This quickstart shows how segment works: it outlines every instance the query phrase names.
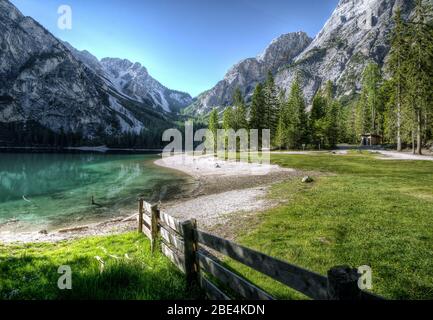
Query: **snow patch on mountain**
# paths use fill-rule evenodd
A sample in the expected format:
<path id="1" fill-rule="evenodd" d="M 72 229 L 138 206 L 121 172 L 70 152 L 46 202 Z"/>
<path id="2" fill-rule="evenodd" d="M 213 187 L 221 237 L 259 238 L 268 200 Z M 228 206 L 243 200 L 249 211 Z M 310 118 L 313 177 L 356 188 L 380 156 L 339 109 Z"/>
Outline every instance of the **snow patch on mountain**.
<path id="1" fill-rule="evenodd" d="M 109 99 L 110 107 L 118 113 L 117 118 L 120 124 L 122 132 L 139 134 L 144 128 L 143 124 L 134 117 L 126 108 L 122 106 L 116 98 L 110 96 Z"/>

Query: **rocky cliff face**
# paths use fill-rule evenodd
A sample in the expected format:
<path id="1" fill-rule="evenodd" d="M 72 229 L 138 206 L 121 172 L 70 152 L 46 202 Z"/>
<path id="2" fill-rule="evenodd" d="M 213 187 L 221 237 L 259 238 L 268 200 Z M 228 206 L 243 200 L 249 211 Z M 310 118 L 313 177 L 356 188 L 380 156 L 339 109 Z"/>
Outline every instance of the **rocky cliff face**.
<path id="1" fill-rule="evenodd" d="M 397 8 L 401 6 L 404 16 L 409 15 L 413 8 L 413 1 L 401 0 L 341 0 L 332 15 L 323 28 L 310 45 L 295 59 L 293 64 L 279 71 L 276 76 L 276 83 L 280 88 L 289 89 L 296 74 L 300 74 L 306 98 L 310 102 L 315 93 L 326 81 L 331 80 L 336 86 L 338 96 L 350 94 L 359 89 L 363 71 L 366 65 L 370 60 L 383 65 L 390 49 L 390 35 L 393 25 L 393 16 Z"/>
<path id="2" fill-rule="evenodd" d="M 100 76 L 111 89 L 128 97 L 136 101 L 141 102 L 158 109 L 168 112 L 177 112 L 191 104 L 193 100 L 190 94 L 169 89 L 150 76 L 146 68 L 139 63 L 133 63 L 126 59 L 112 58 L 105 58 L 100 61 L 86 50 L 82 51 L 77 50 L 68 43 L 64 42 L 67 47 L 74 55 L 78 59 Z"/>
<path id="3" fill-rule="evenodd" d="M 69 52 L 64 45 L 50 34 L 34 20 L 24 16 L 7 1 L 1 0 L 0 5 L 0 27 L 2 31 L 0 38 L 0 92 L 1 99 L 0 110 L 0 122 L 14 122 L 35 121 L 55 131 L 63 130 L 68 132 L 82 130 L 87 135 L 92 136 L 97 130 L 97 126 L 103 126 L 107 133 L 114 132 L 116 114 L 109 111 L 108 96 L 101 90 L 102 84 L 99 78 L 92 73 Z"/>
<path id="4" fill-rule="evenodd" d="M 168 112 L 176 112 L 192 103 L 192 98 L 189 94 L 177 91 L 170 90 L 151 77 L 145 67 L 138 63 L 133 63 L 129 61 L 115 58 L 104 58 L 101 62 L 102 67 L 106 72 L 110 81 L 118 91 L 136 100 L 146 103 L 150 103 Z"/>
<path id="5" fill-rule="evenodd" d="M 224 107 L 232 103 L 232 96 L 235 89 L 239 87 L 245 96 L 250 96 L 259 82 L 263 82 L 267 75 L 268 71 L 275 73 L 283 66 L 292 64 L 294 58 L 298 56 L 312 41 L 305 32 L 296 32 L 283 35 L 273 41 L 263 53 L 255 58 L 251 58 L 241 61 L 230 69 L 223 80 L 218 83 L 215 87 L 200 95 L 195 102 L 189 109 L 192 113 L 199 114 L 206 114 L 214 107 Z"/>
<path id="6" fill-rule="evenodd" d="M 337 93 L 339 97 L 350 94 L 359 89 L 363 71 L 368 61 L 374 61 L 382 65 L 387 57 L 390 47 L 390 40 L 389 36 L 393 25 L 393 15 L 396 9 L 401 5 L 404 17 L 411 13 L 414 4 L 414 0 L 341 0 L 332 15 L 318 35 L 311 41 L 305 33 L 298 33 L 285 35 L 273 41 L 263 54 L 255 59 L 248 59 L 233 67 L 227 74 L 224 80 L 219 83 L 212 89 L 202 94 L 198 99 L 188 110 L 193 113 L 200 114 L 206 114 L 214 107 L 226 106 L 231 103 L 231 94 L 237 85 L 248 95 L 257 82 L 264 80 L 267 70 L 273 71 L 275 77 L 276 85 L 288 92 L 295 78 L 299 73 L 306 100 L 310 102 L 315 94 L 325 82 L 329 80 L 333 81 L 337 88 Z"/>
<path id="7" fill-rule="evenodd" d="M 142 66 L 121 59 L 105 59 L 101 62 L 86 51 L 81 52 L 56 38 L 32 18 L 23 16 L 9 1 L 0 0 L 0 123 L 19 123 L 32 122 L 55 132 L 80 133 L 85 137 L 91 139 L 103 135 L 113 136 L 127 132 L 138 133 L 156 121 L 163 123 L 167 121 L 171 111 L 176 111 L 190 104 L 192 100 L 189 95 L 168 89 L 152 78 Z"/>

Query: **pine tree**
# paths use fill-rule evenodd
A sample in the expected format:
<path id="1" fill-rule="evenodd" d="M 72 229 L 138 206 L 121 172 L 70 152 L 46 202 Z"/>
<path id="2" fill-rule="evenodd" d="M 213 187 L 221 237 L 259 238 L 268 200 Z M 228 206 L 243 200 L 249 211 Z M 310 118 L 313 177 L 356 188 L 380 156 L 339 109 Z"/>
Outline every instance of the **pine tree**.
<path id="1" fill-rule="evenodd" d="M 392 78 L 392 82 L 394 89 L 392 93 L 392 99 L 395 105 L 395 112 L 393 106 L 388 104 L 388 114 L 386 130 L 388 134 L 395 122 L 397 145 L 397 151 L 402 151 L 402 119 L 403 97 L 405 93 L 405 88 L 406 62 L 408 49 L 407 46 L 407 40 L 406 27 L 401 15 L 401 9 L 399 8 L 396 12 L 394 19 L 395 23 L 395 26 L 393 30 L 388 68 Z M 395 113 L 395 116 L 391 113 Z"/>
<path id="2" fill-rule="evenodd" d="M 275 84 L 274 78 L 271 72 L 269 72 L 265 83 L 264 90 L 264 96 L 265 100 L 263 117 L 264 119 L 264 124 L 265 128 L 271 130 L 271 136 L 272 138 L 275 134 L 278 122 L 278 114 L 279 104 L 277 90 Z"/>
<path id="3" fill-rule="evenodd" d="M 310 120 L 309 122 L 310 126 L 311 138 L 314 145 L 321 147 L 322 142 L 325 136 L 324 130 L 323 119 L 326 114 L 326 109 L 327 101 L 323 96 L 321 91 L 318 91 L 315 96 L 312 103 L 312 108 L 310 112 Z"/>
<path id="4" fill-rule="evenodd" d="M 234 125 L 233 123 L 234 118 L 234 114 L 233 107 L 229 106 L 231 107 L 226 108 L 226 109 L 223 114 L 223 123 L 222 125 L 224 130 L 226 130 L 233 129 Z"/>
<path id="5" fill-rule="evenodd" d="M 362 87 L 360 98 L 357 105 L 357 113 L 356 130 L 358 134 L 363 134 L 367 133 L 376 134 L 380 133 L 381 129 L 380 127 L 381 123 L 381 119 L 380 114 L 382 110 L 380 98 L 380 88 L 382 81 L 382 75 L 379 66 L 375 63 L 370 62 L 366 67 L 363 74 Z"/>
<path id="6" fill-rule="evenodd" d="M 274 137 L 273 145 L 278 148 L 281 149 L 286 146 L 286 132 L 287 124 L 286 107 L 287 103 L 284 90 L 279 91 L 278 99 L 277 124 L 276 131 Z"/>
<path id="7" fill-rule="evenodd" d="M 216 108 L 214 108 L 210 114 L 209 121 L 208 129 L 212 134 L 208 137 L 206 138 L 213 139 L 214 146 L 213 147 L 213 151 L 214 153 L 216 152 L 217 144 L 217 132 L 219 128 L 218 112 Z M 207 146 L 210 147 L 210 145 Z"/>
<path id="8" fill-rule="evenodd" d="M 234 125 L 233 129 L 236 131 L 240 129 L 248 129 L 248 125 L 246 108 L 244 99 L 242 93 L 239 88 L 237 88 L 233 96 L 234 105 L 233 114 L 234 118 L 233 125 Z"/>
<path id="9" fill-rule="evenodd" d="M 431 111 L 431 99 L 433 83 L 432 60 L 433 62 L 433 50 L 432 46 L 433 40 L 431 26 L 427 23 L 428 17 L 431 13 L 431 8 L 425 4 L 423 0 L 416 0 L 414 14 L 409 24 L 408 32 L 410 41 L 408 56 L 407 74 L 409 79 L 408 86 L 410 105 L 413 110 L 414 122 L 416 123 L 414 135 L 416 138 L 416 153 L 422 154 L 423 132 L 423 120 L 425 115 Z"/>
<path id="10" fill-rule="evenodd" d="M 256 87 L 253 94 L 252 99 L 250 110 L 250 121 L 249 125 L 250 129 L 256 129 L 260 131 L 265 128 L 264 120 L 263 116 L 265 107 L 265 99 L 263 89 L 263 85 L 259 83 Z"/>
<path id="11" fill-rule="evenodd" d="M 306 112 L 305 100 L 301 88 L 300 89 L 299 77 L 296 78 L 292 85 L 289 97 L 287 104 L 287 108 L 284 114 L 288 119 L 287 120 L 286 139 L 288 148 L 299 148 L 303 144 L 308 144 L 308 118 Z"/>
<path id="12" fill-rule="evenodd" d="M 280 109 L 280 114 L 279 116 L 277 128 L 274 139 L 274 146 L 281 150 L 281 149 L 286 147 L 287 126 L 284 122 L 284 118 L 282 114 L 281 115 L 282 111 Z"/>
<path id="13" fill-rule="evenodd" d="M 332 81 L 330 80 L 328 80 L 325 85 L 324 93 L 324 97 L 327 107 L 330 107 L 332 104 L 334 100 L 334 85 Z M 326 110 L 325 111 L 326 113 Z"/>
<path id="14" fill-rule="evenodd" d="M 341 107 L 340 103 L 335 100 L 331 100 L 333 101 L 329 101 L 330 105 L 327 109 L 327 112 L 325 118 L 325 133 L 327 146 L 332 148 L 336 146 L 339 140 L 339 132 L 340 134 L 339 125 L 340 111 Z"/>
<path id="15" fill-rule="evenodd" d="M 359 142 L 357 134 L 355 129 L 356 127 L 356 108 L 357 102 L 355 101 L 351 101 L 351 103 L 347 106 L 346 111 L 347 109 L 346 114 L 344 126 L 345 126 L 346 134 L 345 136 L 346 138 L 344 142 L 352 144 L 355 144 Z"/>

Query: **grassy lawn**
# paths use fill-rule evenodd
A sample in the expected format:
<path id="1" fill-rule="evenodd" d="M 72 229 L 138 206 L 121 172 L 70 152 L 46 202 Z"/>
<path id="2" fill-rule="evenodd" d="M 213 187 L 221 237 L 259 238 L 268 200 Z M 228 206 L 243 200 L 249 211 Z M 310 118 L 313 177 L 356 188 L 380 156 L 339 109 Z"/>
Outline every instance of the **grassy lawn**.
<path id="1" fill-rule="evenodd" d="M 375 155 L 351 153 L 347 155 L 318 154 L 314 155 L 272 155 L 272 162 L 285 167 L 322 172 L 315 176 L 315 182 L 311 184 L 302 184 L 299 180 L 277 184 L 272 188 L 271 197 L 287 201 L 284 205 L 270 210 L 262 214 L 259 224 L 251 230 L 247 230 L 238 238 L 239 242 L 247 246 L 323 274 L 332 266 L 346 264 L 355 267 L 368 264 L 373 270 L 373 291 L 390 299 L 433 299 L 433 162 L 425 161 L 397 161 L 376 159 Z M 254 282 L 279 298 L 300 298 L 301 296 L 271 280 L 233 262 L 228 263 Z"/>
<path id="2" fill-rule="evenodd" d="M 151 300 L 162 299 L 192 299 L 197 297 L 197 292 L 191 292 L 187 289 L 184 276 L 161 254 L 156 253 L 152 255 L 150 251 L 150 245 L 146 238 L 135 233 L 103 237 L 96 237 L 50 244 L 6 245 L 0 245 L 0 299 L 147 299 Z M 72 290 L 59 290 L 57 286 L 58 277 L 62 276 L 56 272 L 61 265 L 69 265 L 72 270 Z M 99 256 L 105 263 L 104 271 L 100 273 L 100 264 L 94 257 Z"/>

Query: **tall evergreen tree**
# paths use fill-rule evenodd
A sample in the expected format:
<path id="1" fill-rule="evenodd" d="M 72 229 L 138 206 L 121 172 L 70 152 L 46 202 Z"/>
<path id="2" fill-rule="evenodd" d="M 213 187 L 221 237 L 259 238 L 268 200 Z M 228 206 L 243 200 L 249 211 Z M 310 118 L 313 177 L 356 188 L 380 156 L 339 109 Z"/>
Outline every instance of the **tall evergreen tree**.
<path id="1" fill-rule="evenodd" d="M 296 78 L 292 85 L 287 105 L 287 108 L 283 114 L 284 117 L 287 117 L 286 138 L 288 148 L 300 148 L 302 144 L 308 144 L 308 118 L 306 113 L 306 109 L 304 96 L 299 82 L 299 77 Z"/>
<path id="2" fill-rule="evenodd" d="M 409 35 L 410 43 L 407 62 L 408 61 L 407 73 L 409 78 L 408 85 L 408 89 L 410 98 L 410 105 L 413 110 L 416 125 L 414 134 L 416 138 L 416 153 L 422 154 L 423 134 L 423 120 L 425 115 L 431 111 L 431 99 L 433 83 L 432 60 L 433 62 L 433 40 L 431 27 L 428 23 L 428 18 L 431 13 L 431 8 L 421 0 L 416 0 L 414 14 L 409 24 Z"/>
<path id="3" fill-rule="evenodd" d="M 223 114 L 223 118 L 222 127 L 225 131 L 224 140 L 224 144 L 227 151 L 228 145 L 228 130 L 233 129 L 234 129 L 235 125 L 234 120 L 234 111 L 232 106 L 226 108 Z"/>
<path id="4" fill-rule="evenodd" d="M 217 132 L 219 128 L 219 125 L 218 112 L 216 108 L 214 108 L 210 114 L 209 121 L 209 125 L 208 127 L 209 131 L 213 134 L 209 137 L 207 138 L 212 139 L 214 144 L 213 147 L 213 152 L 216 152 L 217 142 Z"/>
<path id="5" fill-rule="evenodd" d="M 236 131 L 240 129 L 247 129 L 248 127 L 247 115 L 245 103 L 241 90 L 238 87 L 235 91 L 233 98 L 234 104 L 233 114 L 234 118 L 233 123 L 234 127 L 232 128 Z"/>
<path id="6" fill-rule="evenodd" d="M 232 106 L 231 106 L 227 108 L 226 108 L 223 114 L 223 121 L 222 126 L 224 130 L 234 129 L 234 111 Z"/>
<path id="7" fill-rule="evenodd" d="M 312 106 L 310 113 L 310 119 L 309 123 L 312 142 L 315 146 L 321 147 L 325 137 L 324 126 L 324 122 L 323 120 L 326 114 L 326 110 L 327 102 L 325 98 L 322 94 L 322 91 L 318 91 L 313 99 Z"/>
<path id="8" fill-rule="evenodd" d="M 325 85 L 324 92 L 324 98 L 326 102 L 327 107 L 330 107 L 332 104 L 334 100 L 334 90 L 335 90 L 333 82 L 330 80 L 328 80 Z M 326 113 L 326 110 L 325 111 Z"/>
<path id="9" fill-rule="evenodd" d="M 250 120 L 249 127 L 252 129 L 256 129 L 260 131 L 265 128 L 264 119 L 265 99 L 264 94 L 263 85 L 259 83 L 256 87 L 253 94 L 251 103 L 250 112 Z"/>
<path id="10" fill-rule="evenodd" d="M 392 35 L 391 47 L 388 68 L 392 78 L 392 84 L 394 89 L 392 92 L 392 99 L 394 103 L 393 105 L 388 105 L 387 132 L 390 133 L 391 126 L 396 128 L 397 151 L 402 151 L 402 119 L 403 97 L 405 93 L 406 69 L 407 51 L 408 53 L 406 28 L 405 23 L 401 15 L 401 9 L 399 8 L 396 12 L 394 19 L 395 25 Z"/>
<path id="11" fill-rule="evenodd" d="M 340 113 L 341 105 L 337 100 L 332 100 L 328 106 L 325 118 L 325 133 L 327 146 L 332 148 L 336 146 L 339 141 L 340 128 L 339 118 L 340 120 Z"/>
<path id="12" fill-rule="evenodd" d="M 279 116 L 278 123 L 275 135 L 273 145 L 274 143 L 274 146 L 281 150 L 282 148 L 286 147 L 287 141 L 286 143 L 287 130 L 287 126 L 285 122 L 284 124 L 284 118 L 282 114 L 283 110 L 280 110 L 280 114 Z"/>
<path id="13" fill-rule="evenodd" d="M 357 105 L 357 118 L 356 129 L 358 134 L 363 134 L 368 133 L 375 134 L 379 134 L 381 130 L 380 126 L 381 124 L 381 119 L 380 114 L 382 110 L 380 98 L 380 88 L 382 81 L 382 75 L 379 66 L 375 63 L 369 63 L 365 69 L 363 75 L 361 95 Z"/>
<path id="14" fill-rule="evenodd" d="M 277 89 L 275 85 L 274 77 L 271 72 L 269 72 L 265 83 L 264 90 L 264 95 L 265 101 L 263 118 L 264 116 L 264 127 L 271 130 L 271 136 L 272 138 L 275 134 L 278 122 L 278 113 L 279 105 Z"/>

